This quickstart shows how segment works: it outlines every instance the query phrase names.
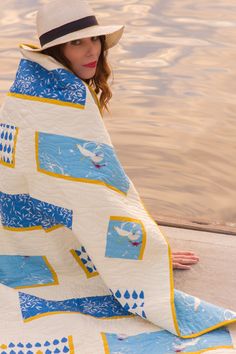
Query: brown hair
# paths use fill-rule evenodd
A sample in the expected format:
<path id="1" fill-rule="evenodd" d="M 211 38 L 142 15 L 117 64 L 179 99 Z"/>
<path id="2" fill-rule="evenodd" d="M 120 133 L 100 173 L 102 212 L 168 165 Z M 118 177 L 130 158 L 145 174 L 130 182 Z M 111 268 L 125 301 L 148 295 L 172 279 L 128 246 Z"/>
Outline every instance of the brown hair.
<path id="1" fill-rule="evenodd" d="M 84 80 L 89 86 L 93 88 L 97 95 L 100 94 L 99 100 L 100 106 L 102 113 L 105 109 L 109 112 L 108 105 L 109 100 L 112 98 L 112 93 L 107 82 L 112 72 L 109 66 L 107 59 L 108 52 L 106 48 L 105 35 L 101 35 L 103 36 L 99 36 L 101 43 L 101 53 L 99 57 L 96 72 L 93 78 Z M 70 61 L 64 56 L 63 52 L 63 48 L 64 44 L 60 44 L 43 50 L 42 53 L 53 57 L 59 62 L 68 68 L 73 72 Z"/>

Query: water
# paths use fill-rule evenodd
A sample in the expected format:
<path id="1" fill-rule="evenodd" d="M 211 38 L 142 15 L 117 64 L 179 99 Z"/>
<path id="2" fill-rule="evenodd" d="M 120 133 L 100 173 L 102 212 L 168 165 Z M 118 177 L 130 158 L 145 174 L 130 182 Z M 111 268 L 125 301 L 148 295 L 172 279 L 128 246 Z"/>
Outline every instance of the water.
<path id="1" fill-rule="evenodd" d="M 200 218 L 208 219 L 211 223 L 220 222 L 236 227 L 236 103 L 236 66 L 236 3 L 232 0 L 195 0 L 146 0 L 142 2 L 135 0 L 115 0 L 110 3 L 105 0 L 92 0 L 91 4 L 96 11 L 101 24 L 126 24 L 126 29 L 120 45 L 110 50 L 109 57 L 115 78 L 112 84 L 113 98 L 111 106 L 112 116 L 106 115 L 105 121 L 118 155 L 127 173 L 134 183 L 150 213 L 157 217 L 161 215 L 178 217 L 183 219 Z M 34 27 L 34 16 L 38 5 L 48 1 L 24 0 L 1 0 L 0 11 L 1 46 L 0 51 L 0 104 L 5 93 L 10 86 L 20 57 L 17 46 L 21 42 L 37 42 Z"/>

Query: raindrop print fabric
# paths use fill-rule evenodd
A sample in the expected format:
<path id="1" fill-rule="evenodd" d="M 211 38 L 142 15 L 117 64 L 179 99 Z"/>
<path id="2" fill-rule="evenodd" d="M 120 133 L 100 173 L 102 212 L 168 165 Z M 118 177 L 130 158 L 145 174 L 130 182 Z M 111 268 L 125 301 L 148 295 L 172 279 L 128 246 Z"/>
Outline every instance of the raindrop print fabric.
<path id="1" fill-rule="evenodd" d="M 144 206 L 132 182 L 121 165 L 100 113 L 99 105 L 87 84 L 53 59 L 40 53 L 27 51 L 25 47 L 21 46 L 22 57 L 13 83 L 1 108 L 0 121 L 0 311 L 0 354 L 48 354 L 52 353 L 111 354 L 151 354 L 200 353 L 212 350 L 231 351 L 235 349 L 228 324 L 236 321 L 236 313 L 228 309 L 220 308 L 174 288 L 170 248 L 163 234 Z"/>

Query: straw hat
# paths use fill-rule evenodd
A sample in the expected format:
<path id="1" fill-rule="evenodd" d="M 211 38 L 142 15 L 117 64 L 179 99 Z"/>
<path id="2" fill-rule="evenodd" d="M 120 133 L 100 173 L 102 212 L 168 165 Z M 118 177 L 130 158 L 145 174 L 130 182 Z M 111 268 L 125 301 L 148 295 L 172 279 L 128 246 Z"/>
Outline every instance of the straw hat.
<path id="1" fill-rule="evenodd" d="M 27 50 L 39 52 L 47 48 L 74 40 L 84 38 L 103 35 L 106 35 L 106 49 L 111 48 L 117 44 L 123 34 L 124 26 L 119 25 L 105 26 L 99 25 L 94 13 L 86 0 L 54 0 L 40 7 L 37 13 L 36 23 L 37 27 L 37 32 L 41 47 L 31 45 L 27 47 Z"/>

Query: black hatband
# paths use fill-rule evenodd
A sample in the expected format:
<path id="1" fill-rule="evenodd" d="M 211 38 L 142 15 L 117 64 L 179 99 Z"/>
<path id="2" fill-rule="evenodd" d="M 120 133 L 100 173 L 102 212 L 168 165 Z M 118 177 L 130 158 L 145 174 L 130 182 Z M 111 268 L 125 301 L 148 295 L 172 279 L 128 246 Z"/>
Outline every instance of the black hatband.
<path id="1" fill-rule="evenodd" d="M 39 40 L 40 40 L 41 47 L 42 46 L 56 39 L 73 32 L 84 29 L 85 28 L 97 25 L 99 25 L 95 16 L 88 16 L 75 21 L 71 22 L 56 28 L 47 32 L 40 36 Z"/>

